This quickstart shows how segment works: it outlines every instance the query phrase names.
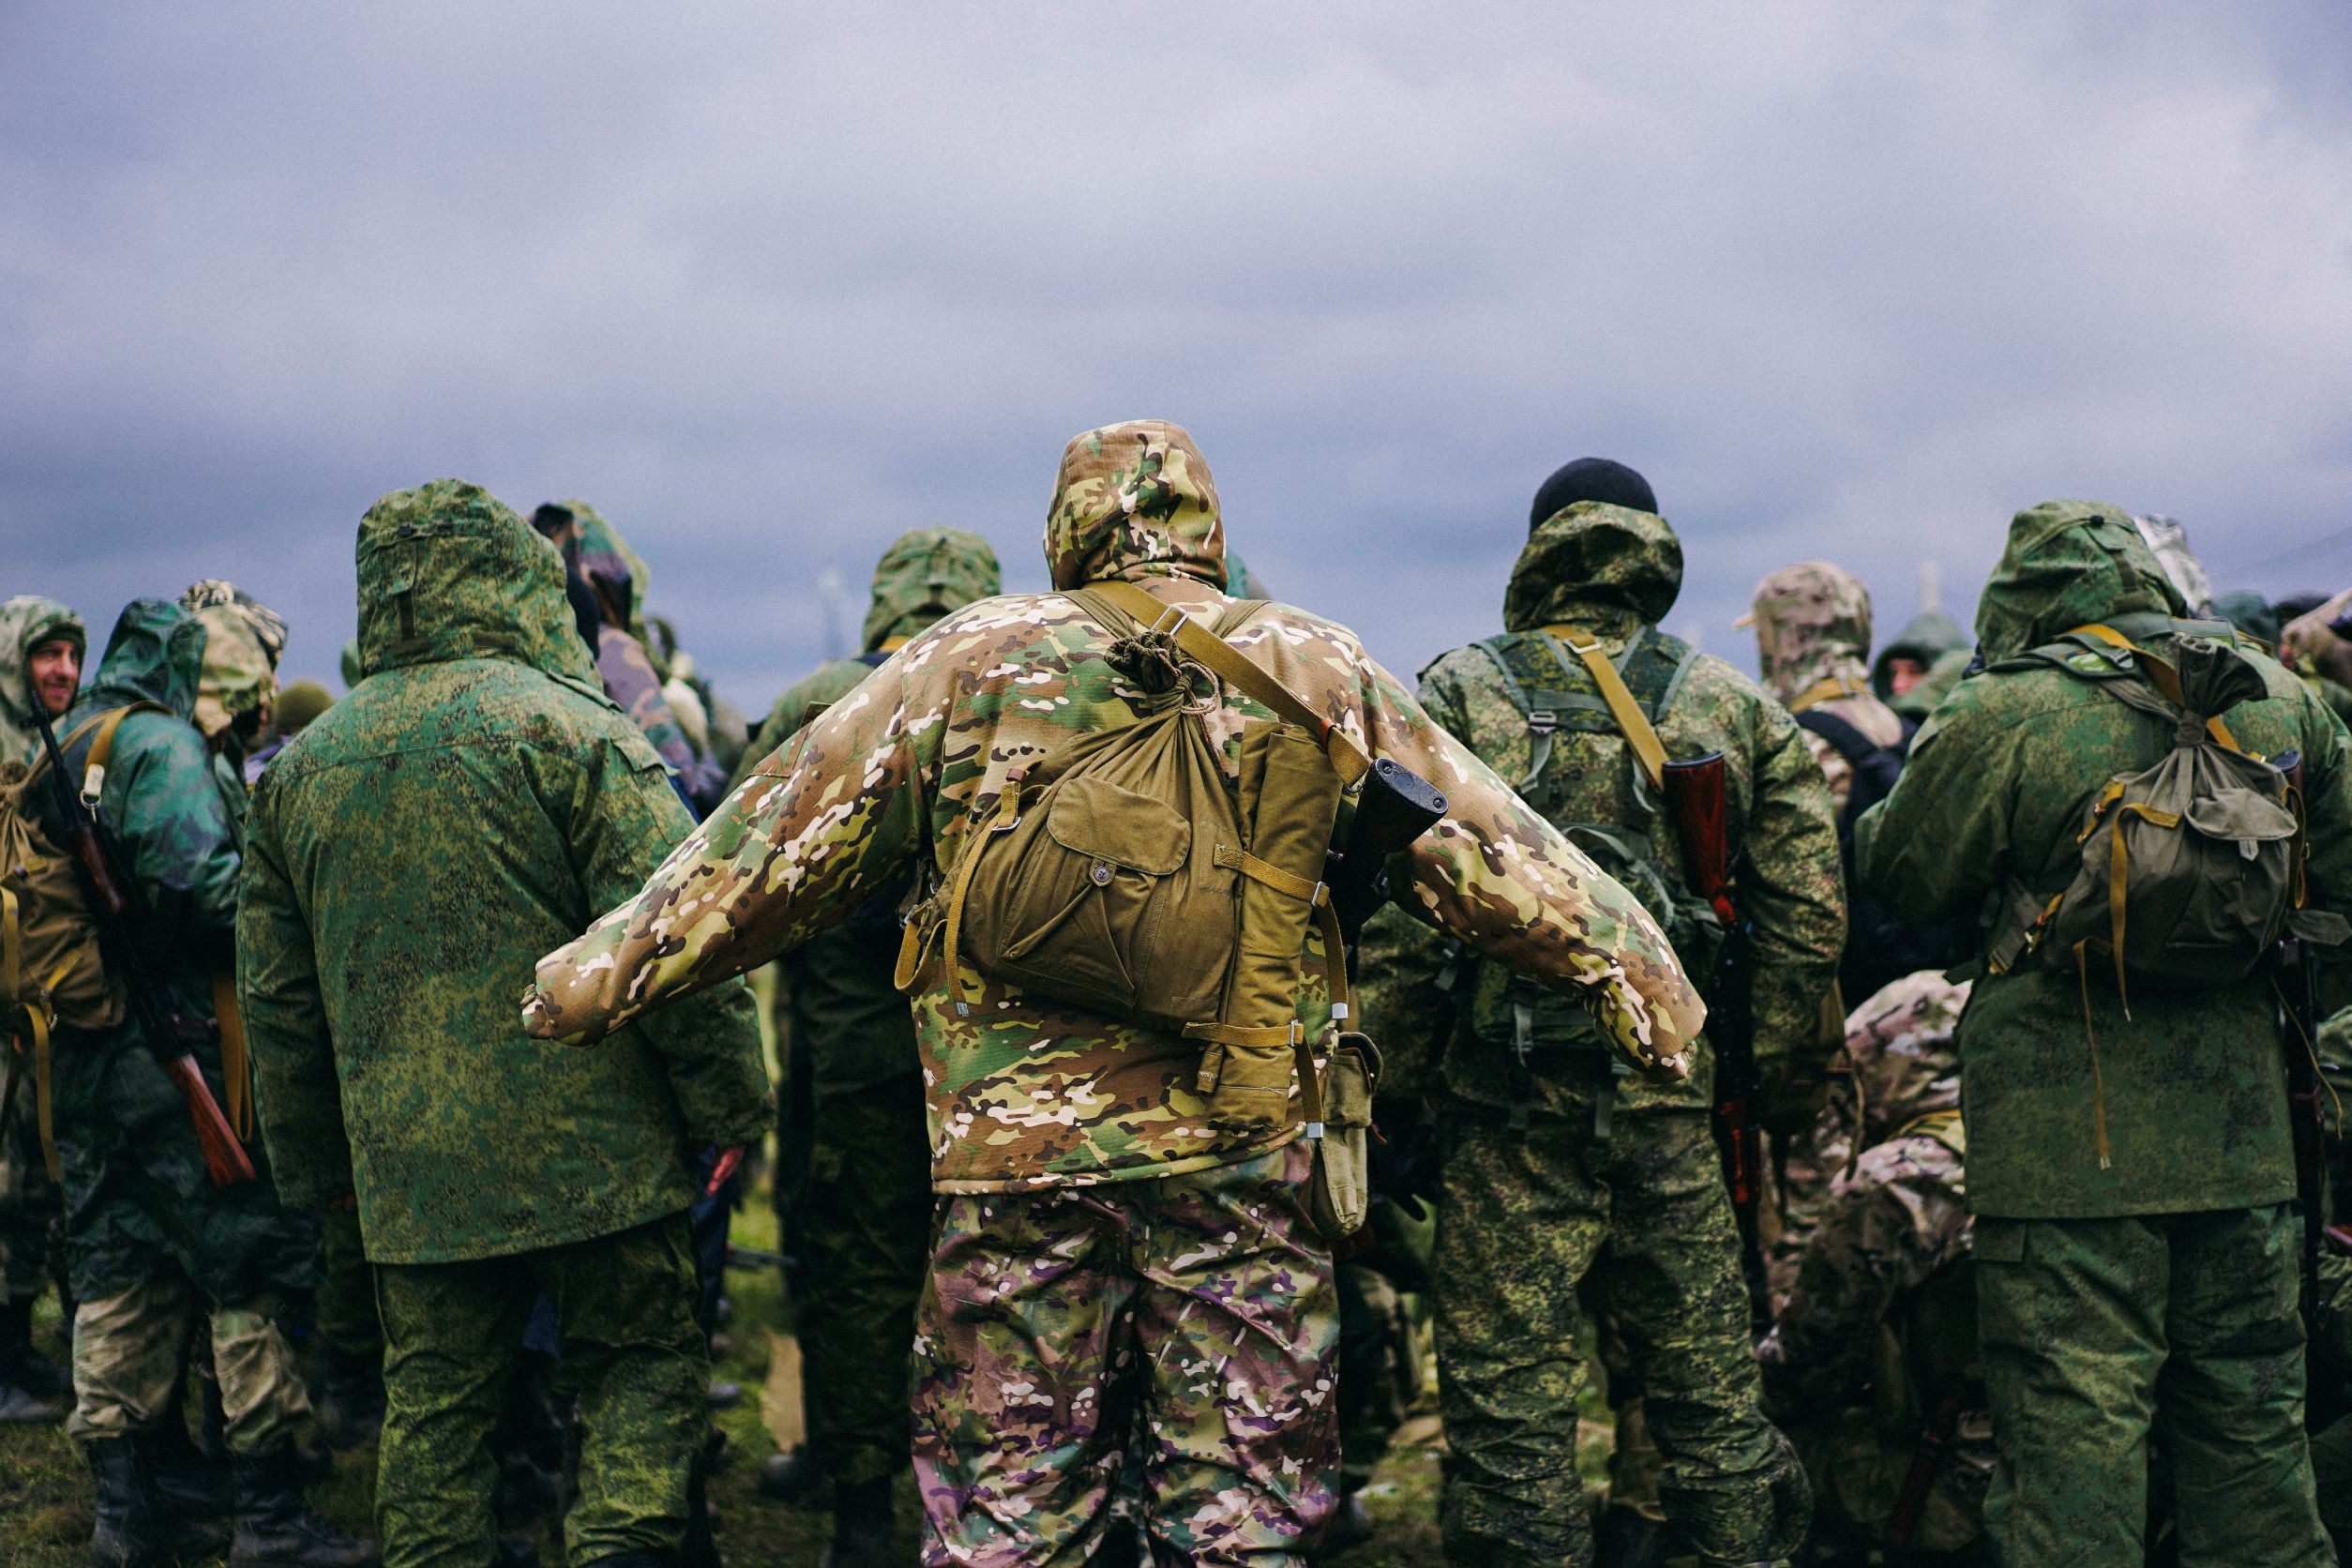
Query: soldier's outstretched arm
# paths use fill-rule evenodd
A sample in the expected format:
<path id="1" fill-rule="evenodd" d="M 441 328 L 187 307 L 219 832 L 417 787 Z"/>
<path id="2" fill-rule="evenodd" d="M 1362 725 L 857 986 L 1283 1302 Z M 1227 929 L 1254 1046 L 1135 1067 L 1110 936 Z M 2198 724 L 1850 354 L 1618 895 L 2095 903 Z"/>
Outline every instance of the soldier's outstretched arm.
<path id="1" fill-rule="evenodd" d="M 622 874 L 611 890 L 620 900 L 578 940 L 539 961 L 523 1010 L 530 1034 L 580 1043 L 592 1042 L 656 1006 L 744 972 L 848 915 L 901 871 L 920 843 L 918 749 L 940 746 L 936 716 L 905 712 L 902 662 L 897 657 L 802 731 L 792 746 L 760 766 L 638 886 Z"/>
<path id="2" fill-rule="evenodd" d="M 312 934 L 284 871 L 271 810 L 271 778 L 265 772 L 251 806 L 236 915 L 237 989 L 255 1082 L 256 1110 L 279 1197 L 290 1204 L 320 1208 L 354 1193 L 350 1147 L 341 1111 L 339 1077 L 317 974 Z"/>
<path id="3" fill-rule="evenodd" d="M 1448 813 L 1410 852 L 1410 885 L 1397 899 L 1415 917 L 1457 936 L 1484 956 L 1577 997 L 1626 1057 L 1644 1071 L 1679 1078 L 1690 1071 L 1688 1048 L 1705 1020 L 1705 1007 L 1664 934 L 1636 898 L 1578 851 L 1381 669 L 1365 656 L 1361 692 L 1373 754 L 1390 756 L 1447 792 Z"/>

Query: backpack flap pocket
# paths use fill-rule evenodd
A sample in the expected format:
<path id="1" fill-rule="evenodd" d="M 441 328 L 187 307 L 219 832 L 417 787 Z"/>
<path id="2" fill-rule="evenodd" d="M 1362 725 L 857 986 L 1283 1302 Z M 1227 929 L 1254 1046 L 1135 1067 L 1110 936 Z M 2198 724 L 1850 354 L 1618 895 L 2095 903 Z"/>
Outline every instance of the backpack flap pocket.
<path id="1" fill-rule="evenodd" d="M 1371 1198 L 1368 1148 L 1372 1104 L 1380 1066 L 1380 1052 L 1367 1036 L 1351 1032 L 1340 1033 L 1320 1076 L 1322 1133 L 1317 1144 L 1309 1194 L 1310 1214 L 1321 1236 L 1335 1244 L 1352 1236 L 1366 1222 Z"/>

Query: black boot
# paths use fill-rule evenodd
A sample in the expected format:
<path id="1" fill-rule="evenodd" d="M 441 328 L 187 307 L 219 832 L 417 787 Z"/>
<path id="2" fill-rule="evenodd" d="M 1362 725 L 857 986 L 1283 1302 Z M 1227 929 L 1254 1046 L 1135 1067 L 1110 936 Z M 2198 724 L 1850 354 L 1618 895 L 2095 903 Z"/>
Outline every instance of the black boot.
<path id="1" fill-rule="evenodd" d="M 675 1568 L 677 1560 L 674 1554 L 641 1548 L 601 1557 L 582 1565 L 582 1568 Z"/>
<path id="2" fill-rule="evenodd" d="M 894 1541 L 895 1512 L 890 1477 L 836 1488 L 834 1537 L 820 1560 L 820 1568 L 896 1568 L 900 1560 Z"/>
<path id="3" fill-rule="evenodd" d="M 169 1421 L 162 1428 L 140 1436 L 158 1500 L 182 1516 L 192 1519 L 225 1519 L 234 1512 L 236 1499 L 232 1467 L 225 1458 L 208 1455 L 194 1444 L 184 1427 Z"/>
<path id="4" fill-rule="evenodd" d="M 0 1387 L 12 1387 L 41 1400 L 70 1405 L 73 1395 L 72 1376 L 65 1366 L 33 1349 L 30 1325 L 36 1297 L 23 1297 L 0 1304 Z"/>
<path id="5" fill-rule="evenodd" d="M 321 1377 L 315 1417 L 319 1445 L 331 1452 L 342 1452 L 362 1447 L 379 1434 L 384 1417 L 385 1395 L 379 1354 L 345 1351 L 321 1339 L 318 1349 L 318 1367 Z"/>
<path id="6" fill-rule="evenodd" d="M 381 1560 L 375 1541 L 354 1538 L 312 1510 L 303 1492 L 303 1461 L 291 1444 L 264 1455 L 232 1454 L 236 1495 L 236 1515 L 229 1564 L 234 1568 L 372 1568 Z"/>
<path id="7" fill-rule="evenodd" d="M 221 1531 L 194 1526 L 158 1497 L 154 1483 L 154 1466 L 145 1442 L 139 1437 L 92 1440 L 83 1445 L 95 1485 L 96 1522 L 85 1558 L 91 1568 L 147 1568 L 217 1555 L 227 1543 Z"/>

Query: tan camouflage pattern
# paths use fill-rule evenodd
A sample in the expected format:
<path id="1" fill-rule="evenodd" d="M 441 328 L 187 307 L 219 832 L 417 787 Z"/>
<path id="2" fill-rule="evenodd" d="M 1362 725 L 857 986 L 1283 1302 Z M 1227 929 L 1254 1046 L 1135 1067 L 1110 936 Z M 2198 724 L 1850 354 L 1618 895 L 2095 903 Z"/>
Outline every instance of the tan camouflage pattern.
<path id="1" fill-rule="evenodd" d="M 312 1407 L 289 1344 L 275 1319 L 251 1303 L 232 1307 L 211 1304 L 183 1274 L 166 1270 L 117 1292 L 78 1302 L 73 1326 L 73 1371 L 77 1401 L 67 1432 L 78 1441 L 130 1436 L 177 1418 L 191 1334 L 202 1326 L 209 1340 L 213 1369 L 222 1397 L 226 1443 L 234 1453 L 258 1455 L 279 1452 L 309 1433 Z"/>
<path id="2" fill-rule="evenodd" d="M 1762 686 L 1793 713 L 1817 707 L 1845 720 L 1876 744 L 1892 746 L 1902 739 L 1902 721 L 1870 689 L 1868 664 L 1873 615 L 1867 587 L 1849 573 L 1829 562 L 1809 562 L 1779 569 L 1758 581 L 1749 619 L 1756 635 Z M 1805 742 L 1821 767 L 1837 811 L 1844 812 L 1852 787 L 1852 767 L 1828 740 L 1806 731 Z M 1843 683 L 1842 694 L 1828 684 Z"/>
<path id="3" fill-rule="evenodd" d="M 541 962 L 523 1011 L 533 1035 L 587 1042 L 665 1001 L 755 966 L 840 919 L 912 867 L 936 886 L 999 795 L 1007 770 L 1040 759 L 1071 737 L 1132 721 L 1139 700 L 1102 659 L 1110 639 L 1067 597 L 1045 594 L 994 597 L 965 608 L 912 641 L 752 774 L 633 898 Z M 1449 792 L 1452 813 L 1413 848 L 1404 900 L 1422 920 L 1455 932 L 1488 957 L 1576 991 L 1625 1056 L 1664 1077 L 1682 1076 L 1705 1010 L 1657 926 L 1634 899 L 1517 799 L 1486 765 L 1437 727 L 1343 626 L 1279 604 L 1261 611 L 1232 641 L 1371 754 L 1391 756 Z M 1241 1160 L 1288 1140 L 1295 1130 L 1255 1138 L 1212 1126 L 1193 1085 L 1199 1048 L 1101 1017 L 1033 1001 L 966 966 L 948 977 L 935 942 L 914 984 L 914 1009 L 930 1101 L 935 1185 L 947 1192 L 1037 1187 L 1166 1174 Z M 1048 546 L 1057 574 L 1108 569 L 1141 578 L 1157 596 L 1205 617 L 1222 609 L 1222 533 L 1205 467 L 1181 430 L 1116 426 L 1072 442 L 1049 516 Z M 1319 939 L 1309 933 L 1297 1018 L 1308 1039 L 1320 1039 L 1330 1022 Z M 1229 690 L 1205 721 L 1235 776 L 1242 723 L 1267 712 Z M 1114 470 L 1106 455 L 1123 449 L 1133 465 Z"/>
<path id="4" fill-rule="evenodd" d="M 288 641 L 288 626 L 284 619 L 227 580 L 204 580 L 190 585 L 178 598 L 182 608 L 191 611 L 207 630 L 193 721 L 209 740 L 219 736 L 239 718 L 257 710 L 267 719 L 277 690 L 276 672 Z"/>

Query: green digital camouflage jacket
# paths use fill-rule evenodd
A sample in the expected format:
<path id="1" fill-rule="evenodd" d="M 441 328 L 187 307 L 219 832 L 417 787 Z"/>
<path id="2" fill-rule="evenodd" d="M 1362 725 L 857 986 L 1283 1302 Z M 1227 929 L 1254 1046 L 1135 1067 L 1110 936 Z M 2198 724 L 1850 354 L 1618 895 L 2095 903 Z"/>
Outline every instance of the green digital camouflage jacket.
<path id="1" fill-rule="evenodd" d="M 1843 720 L 1876 746 L 1892 746 L 1903 740 L 1903 720 L 1871 691 L 1867 668 L 1873 617 L 1867 589 L 1858 579 L 1831 563 L 1815 561 L 1779 569 L 1761 580 L 1753 596 L 1751 617 L 1757 638 L 1760 674 L 1764 687 L 1793 715 L 1816 709 Z M 1808 730 L 1803 738 L 1823 771 L 1835 810 L 1844 812 L 1852 785 L 1852 766 L 1832 742 Z"/>
<path id="2" fill-rule="evenodd" d="M 886 888 L 849 921 L 782 955 L 791 1049 L 806 1056 L 816 1098 L 851 1092 L 917 1069 L 918 1060 L 911 1005 L 891 981 L 899 934 L 894 891 Z M 1001 591 L 1001 568 L 991 547 L 977 534 L 951 528 L 925 528 L 906 532 L 884 551 L 875 570 L 862 658 L 828 660 L 781 695 L 746 755 L 746 769 L 760 764 L 816 713 L 847 696 L 897 648 L 950 612 Z"/>
<path id="3" fill-rule="evenodd" d="M 277 756 L 254 789 L 239 926 L 240 986 L 256 1067 L 262 1123 L 290 1200 L 320 1205 L 354 1193 L 369 1257 L 380 1262 L 426 1263 L 507 1254 L 606 1235 L 685 1208 L 694 1197 L 694 1147 L 756 1139 L 774 1116 L 748 989 L 736 982 L 617 1033 L 596 1051 L 550 1050 L 523 1037 L 513 1012 L 537 955 L 639 885 L 692 825 L 649 745 L 602 694 L 566 608 L 559 552 L 477 487 L 444 480 L 381 499 L 360 522 L 356 552 L 363 682 Z"/>
<path id="4" fill-rule="evenodd" d="M 63 638 L 86 650 L 86 633 L 81 618 L 66 605 L 37 596 L 20 596 L 0 603 L 0 765 L 14 760 L 29 766 L 39 757 L 41 746 L 33 710 L 34 696 L 29 680 L 29 658 L 35 647 Z"/>
<path id="5" fill-rule="evenodd" d="M 1136 699 L 1102 657 L 1111 639 L 1062 593 L 988 598 L 953 614 L 910 642 L 747 780 L 640 893 L 540 964 L 525 1014 L 535 1034 L 581 1040 L 806 940 L 910 869 L 936 882 L 997 798 L 1006 774 L 1078 735 L 1131 721 Z M 1451 812 L 1401 863 L 1410 908 L 1496 958 L 1579 994 L 1629 1057 L 1679 1071 L 1704 1011 L 1656 926 L 1637 903 L 1525 807 L 1491 771 L 1438 728 L 1343 626 L 1288 606 L 1271 606 L 1234 636 L 1233 643 L 1373 754 L 1392 756 L 1450 792 Z M 1038 1003 L 967 967 L 948 977 L 936 942 L 914 987 L 917 1028 L 930 1099 L 935 1184 L 944 1192 L 1015 1189 L 1153 1176 L 1232 1163 L 1288 1141 L 1297 1130 L 1255 1138 L 1212 1126 L 1193 1088 L 1199 1048 L 1089 1013 Z M 1174 426 L 1142 421 L 1085 433 L 1067 447 L 1048 514 L 1045 548 L 1057 589 L 1118 576 L 1203 614 L 1224 606 L 1224 538 L 1213 482 L 1191 439 Z M 1319 944 L 1309 938 L 1298 1014 L 1309 1038 L 1320 1038 L 1329 1019 Z M 1234 770 L 1241 722 L 1266 712 L 1228 690 L 1207 721 Z"/>
<path id="6" fill-rule="evenodd" d="M 1819 1011 L 1834 976 L 1846 929 L 1835 824 L 1822 774 L 1788 713 L 1726 663 L 1700 654 L 1688 666 L 1655 728 L 1669 759 L 1723 752 L 1728 762 L 1727 804 L 1738 899 L 1754 928 L 1756 1056 L 1769 1078 L 1799 1054 L 1826 1057 Z M 1443 655 L 1422 672 L 1420 698 L 1428 714 L 1498 775 L 1536 792 L 1552 823 L 1647 824 L 1649 852 L 1660 867 L 1680 867 L 1681 851 L 1669 820 L 1636 794 L 1636 758 L 1612 723 L 1557 731 L 1539 791 L 1530 777 L 1537 741 L 1495 657 L 1475 645 Z M 1566 624 L 1587 630 L 1614 659 L 1637 632 L 1649 637 L 1678 596 L 1683 568 L 1680 541 L 1662 517 L 1588 501 L 1566 508 L 1532 531 L 1505 592 L 1504 625 L 1514 634 Z M 1386 922 L 1364 950 L 1365 1017 L 1410 1075 L 1413 1054 L 1436 1049 L 1448 1009 L 1432 988 L 1465 986 L 1439 952 L 1441 939 Z M 1567 1115 L 1583 1091 L 1576 1080 L 1528 1070 L 1491 1041 L 1448 1027 L 1440 1076 L 1456 1097 L 1489 1106 L 1536 1105 Z M 1711 1093 L 1711 1056 L 1705 1052 L 1687 1082 L 1621 1079 L 1617 1093 L 1626 1108 L 1704 1108 Z M 1564 689 L 1598 696 L 1591 676 L 1573 656 L 1556 673 Z"/>
<path id="7" fill-rule="evenodd" d="M 2294 1194 L 2276 996 L 2267 972 L 2196 991 L 2135 984 L 2128 1015 L 2109 967 L 2095 962 L 2087 979 L 2034 957 L 1979 982 L 1959 1033 L 1969 1131 L 1971 1203 L 1976 1214 L 2012 1218 L 2102 1217 L 2275 1204 Z M 1858 874 L 1903 919 L 1968 922 L 2018 888 L 2044 897 L 2071 877 L 2088 804 L 2113 775 L 2148 769 L 2172 747 L 2172 729 L 2057 668 L 1990 669 L 1959 684 L 1920 730 L 1898 787 L 1857 826 Z M 2006 660 L 2083 625 L 2131 616 L 2179 617 L 2183 601 L 2127 516 L 2106 505 L 2058 500 L 2016 515 L 2004 553 L 1980 600 L 1976 639 L 1988 661 Z M 2352 791 L 2344 725 L 2298 679 L 2250 645 L 2239 646 L 2265 679 L 2269 695 L 2232 709 L 2225 721 L 2245 751 L 2267 757 L 2296 750 L 2303 758 L 2313 902 L 2341 912 L 2352 904 Z M 2113 1163 L 2103 1169 L 2093 1136 L 2102 1096 Z"/>

